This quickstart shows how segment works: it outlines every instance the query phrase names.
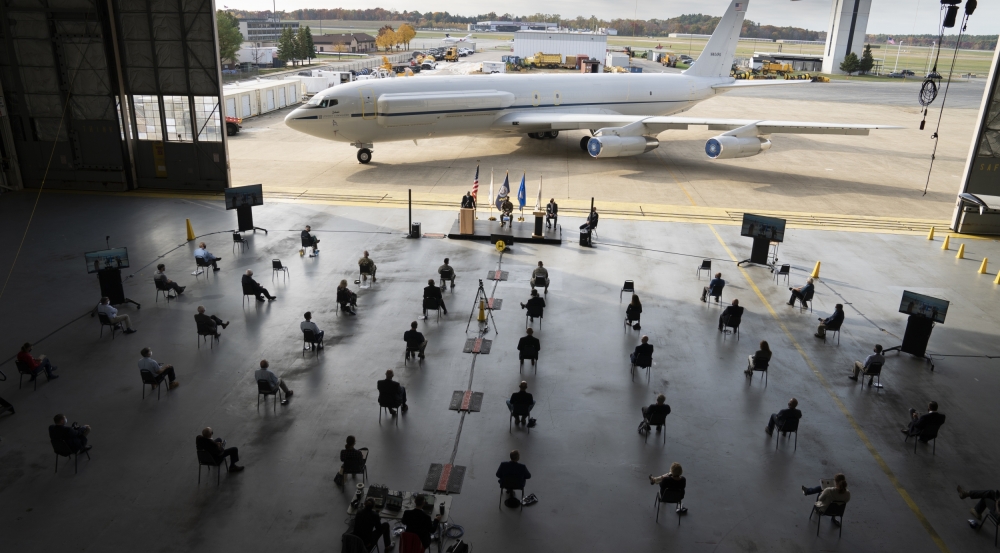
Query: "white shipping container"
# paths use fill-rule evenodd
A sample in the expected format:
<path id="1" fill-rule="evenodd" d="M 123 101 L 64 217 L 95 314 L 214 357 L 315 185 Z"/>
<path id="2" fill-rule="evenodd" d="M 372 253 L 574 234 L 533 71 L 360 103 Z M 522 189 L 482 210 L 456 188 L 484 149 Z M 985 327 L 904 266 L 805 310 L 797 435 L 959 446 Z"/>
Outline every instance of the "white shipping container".
<path id="1" fill-rule="evenodd" d="M 626 54 L 618 53 L 608 52 L 606 58 L 605 65 L 609 67 L 629 67 L 629 58 Z"/>
<path id="2" fill-rule="evenodd" d="M 263 66 L 271 66 L 277 53 L 277 47 L 258 47 L 256 48 L 244 47 L 236 52 L 236 59 L 237 63 L 250 63 Z"/>
<path id="3" fill-rule="evenodd" d="M 598 59 L 604 59 L 607 51 L 607 35 L 587 33 L 572 33 L 537 31 L 517 31 L 514 36 L 513 55 L 524 58 L 532 56 L 539 52 L 550 54 L 559 54 L 565 59 L 566 55 L 573 56 L 586 55 L 591 58 Z"/>
<path id="4" fill-rule="evenodd" d="M 263 114 L 288 106 L 301 103 L 304 86 L 300 78 L 288 78 L 281 80 L 265 80 L 227 85 L 223 87 L 226 110 L 226 115 L 245 118 Z M 231 115 L 231 109 L 237 113 Z"/>
<path id="5" fill-rule="evenodd" d="M 505 73 L 505 69 L 506 65 L 504 62 L 490 61 L 483 61 L 482 64 L 482 71 L 484 74 L 499 73 Z"/>

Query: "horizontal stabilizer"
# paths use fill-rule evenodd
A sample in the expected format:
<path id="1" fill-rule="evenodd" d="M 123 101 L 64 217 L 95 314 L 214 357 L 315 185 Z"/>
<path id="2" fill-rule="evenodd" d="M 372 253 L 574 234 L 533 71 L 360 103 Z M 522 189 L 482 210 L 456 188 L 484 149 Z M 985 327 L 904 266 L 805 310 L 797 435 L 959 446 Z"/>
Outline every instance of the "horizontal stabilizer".
<path id="1" fill-rule="evenodd" d="M 763 79 L 761 80 L 738 80 L 732 83 L 726 84 L 722 84 L 711 86 L 715 90 L 729 90 L 741 88 L 769 86 L 812 84 L 810 80 L 791 80 Z"/>

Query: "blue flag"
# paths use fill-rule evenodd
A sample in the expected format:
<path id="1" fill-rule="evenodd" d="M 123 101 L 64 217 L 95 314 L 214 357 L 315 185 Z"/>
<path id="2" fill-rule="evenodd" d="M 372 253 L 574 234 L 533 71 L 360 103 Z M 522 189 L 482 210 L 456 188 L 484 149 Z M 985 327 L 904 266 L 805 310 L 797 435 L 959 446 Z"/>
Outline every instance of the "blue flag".
<path id="1" fill-rule="evenodd" d="M 519 203 L 519 207 L 523 210 L 526 202 L 525 177 L 523 173 L 522 177 L 517 195 Z"/>
<path id="2" fill-rule="evenodd" d="M 502 198 L 508 196 L 510 191 L 509 182 L 509 172 L 505 177 L 505 179 L 499 189 L 495 204 L 498 210 L 501 210 Z"/>

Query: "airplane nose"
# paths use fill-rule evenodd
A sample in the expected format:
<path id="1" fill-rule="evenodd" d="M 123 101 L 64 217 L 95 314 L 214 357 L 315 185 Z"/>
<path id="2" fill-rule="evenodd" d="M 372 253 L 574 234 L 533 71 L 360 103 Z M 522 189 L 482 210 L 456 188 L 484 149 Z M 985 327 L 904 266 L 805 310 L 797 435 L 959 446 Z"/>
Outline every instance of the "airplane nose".
<path id="1" fill-rule="evenodd" d="M 301 126 L 302 122 L 297 120 L 298 118 L 303 116 L 303 115 L 300 109 L 295 109 L 285 117 L 284 123 L 291 128 L 298 130 Z"/>

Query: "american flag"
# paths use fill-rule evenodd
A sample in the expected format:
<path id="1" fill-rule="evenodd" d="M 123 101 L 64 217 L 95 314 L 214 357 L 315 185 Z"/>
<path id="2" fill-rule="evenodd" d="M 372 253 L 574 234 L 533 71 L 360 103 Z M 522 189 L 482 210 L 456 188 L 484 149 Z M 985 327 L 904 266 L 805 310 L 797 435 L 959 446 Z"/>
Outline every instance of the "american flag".
<path id="1" fill-rule="evenodd" d="M 887 43 L 891 45 L 895 45 L 896 44 L 893 38 L 888 36 Z"/>
<path id="2" fill-rule="evenodd" d="M 477 196 L 479 185 L 479 166 L 477 163 L 477 167 L 474 179 L 474 182 L 471 194 L 474 199 L 477 200 Z"/>

